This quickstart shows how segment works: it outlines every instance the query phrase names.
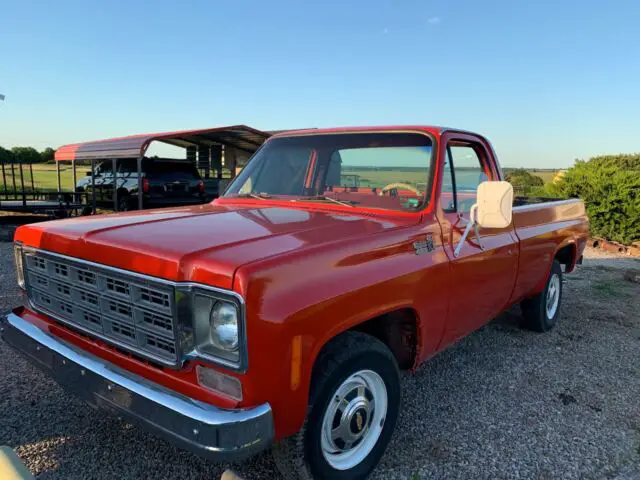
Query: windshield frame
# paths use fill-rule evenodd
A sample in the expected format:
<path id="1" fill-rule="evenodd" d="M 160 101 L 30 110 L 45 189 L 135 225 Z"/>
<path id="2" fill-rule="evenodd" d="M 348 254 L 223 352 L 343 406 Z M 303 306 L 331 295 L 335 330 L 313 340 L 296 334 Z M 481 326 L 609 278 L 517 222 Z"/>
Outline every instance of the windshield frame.
<path id="1" fill-rule="evenodd" d="M 243 170 L 247 168 L 263 148 L 273 141 L 282 138 L 290 138 L 331 135 L 392 134 L 416 134 L 426 136 L 431 143 L 426 172 L 426 185 L 423 199 L 419 207 L 414 209 L 392 209 L 363 205 L 355 205 L 351 208 L 390 215 L 421 215 L 432 206 L 434 199 L 433 189 L 435 184 L 435 175 L 437 171 L 437 158 L 439 145 L 436 136 L 429 131 L 417 128 L 379 129 L 362 129 L 327 131 L 315 131 L 311 130 L 303 132 L 278 134 L 266 140 L 254 153 L 249 159 Z M 327 202 L 296 202 L 295 198 L 306 198 L 302 196 L 288 196 L 275 194 L 259 201 L 272 204 L 298 206 L 303 203 L 307 205 L 322 205 L 323 207 L 346 208 L 339 205 Z M 238 193 L 229 194 L 229 190 L 238 182 L 241 175 L 239 173 L 227 186 L 223 194 L 218 198 L 224 203 L 236 201 L 249 201 L 253 203 L 256 199 L 247 198 Z M 336 195 L 336 200 L 345 200 Z"/>

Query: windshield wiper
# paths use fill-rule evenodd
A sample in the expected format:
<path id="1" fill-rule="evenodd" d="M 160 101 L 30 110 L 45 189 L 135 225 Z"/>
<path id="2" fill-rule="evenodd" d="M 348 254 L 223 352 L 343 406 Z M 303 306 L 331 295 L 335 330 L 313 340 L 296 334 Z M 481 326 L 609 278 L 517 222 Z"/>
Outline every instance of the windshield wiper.
<path id="1" fill-rule="evenodd" d="M 249 197 L 264 200 L 271 198 L 270 194 L 263 192 L 261 192 L 256 194 L 252 193 L 247 193 L 237 194 L 236 197 L 239 198 L 245 198 Z"/>
<path id="2" fill-rule="evenodd" d="M 356 202 L 352 202 L 348 203 L 347 201 L 342 201 L 331 197 L 318 195 L 320 196 L 305 197 L 293 200 L 291 202 L 303 202 L 307 201 L 311 202 L 318 201 L 327 201 L 335 203 L 341 205 L 351 207 L 355 207 Z"/>

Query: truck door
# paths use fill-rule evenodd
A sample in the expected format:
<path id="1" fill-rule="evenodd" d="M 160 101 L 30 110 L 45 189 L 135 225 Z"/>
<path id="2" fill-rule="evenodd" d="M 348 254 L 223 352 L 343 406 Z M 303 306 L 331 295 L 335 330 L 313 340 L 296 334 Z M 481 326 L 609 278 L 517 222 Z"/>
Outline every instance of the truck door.
<path id="1" fill-rule="evenodd" d="M 449 343 L 477 329 L 496 316 L 507 306 L 515 283 L 518 265 L 518 247 L 513 225 L 503 229 L 493 229 L 477 228 L 478 237 L 473 229 L 456 256 L 455 252 L 469 218 L 471 207 L 476 201 L 477 186 L 483 181 L 500 179 L 500 174 L 492 156 L 482 140 L 472 135 L 450 132 L 442 135 L 440 154 L 441 185 L 438 212 L 443 234 L 443 244 L 450 261 L 451 290 L 447 328 L 443 342 Z"/>

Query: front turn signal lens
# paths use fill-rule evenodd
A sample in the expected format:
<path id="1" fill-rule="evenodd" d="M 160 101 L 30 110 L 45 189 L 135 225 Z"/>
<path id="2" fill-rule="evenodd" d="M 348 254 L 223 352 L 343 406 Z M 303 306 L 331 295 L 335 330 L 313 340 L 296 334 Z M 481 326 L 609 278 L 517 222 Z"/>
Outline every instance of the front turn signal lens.
<path id="1" fill-rule="evenodd" d="M 198 365 L 197 364 L 196 369 L 197 378 L 200 385 L 208 389 L 224 395 L 238 401 L 242 401 L 242 388 L 240 380 L 238 378 L 219 372 L 216 370 Z"/>

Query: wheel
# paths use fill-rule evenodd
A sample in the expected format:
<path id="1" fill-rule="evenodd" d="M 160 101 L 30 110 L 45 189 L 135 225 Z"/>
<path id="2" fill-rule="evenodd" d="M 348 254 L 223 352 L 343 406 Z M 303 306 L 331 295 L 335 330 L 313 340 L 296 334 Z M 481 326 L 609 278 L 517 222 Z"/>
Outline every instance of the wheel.
<path id="1" fill-rule="evenodd" d="M 400 384 L 398 367 L 392 353 L 383 343 L 371 336 L 358 332 L 347 332 L 334 339 L 324 347 L 314 367 L 307 418 L 303 427 L 295 436 L 277 442 L 273 451 L 276 463 L 286 479 L 365 479 L 375 467 L 383 455 L 395 427 L 400 403 Z"/>
<path id="2" fill-rule="evenodd" d="M 534 331 L 543 332 L 551 330 L 556 324 L 558 320 L 561 301 L 563 284 L 562 279 L 563 274 L 560 263 L 556 260 L 554 260 L 544 291 L 532 298 L 524 300 L 521 304 L 521 308 L 523 313 L 525 327 Z"/>

